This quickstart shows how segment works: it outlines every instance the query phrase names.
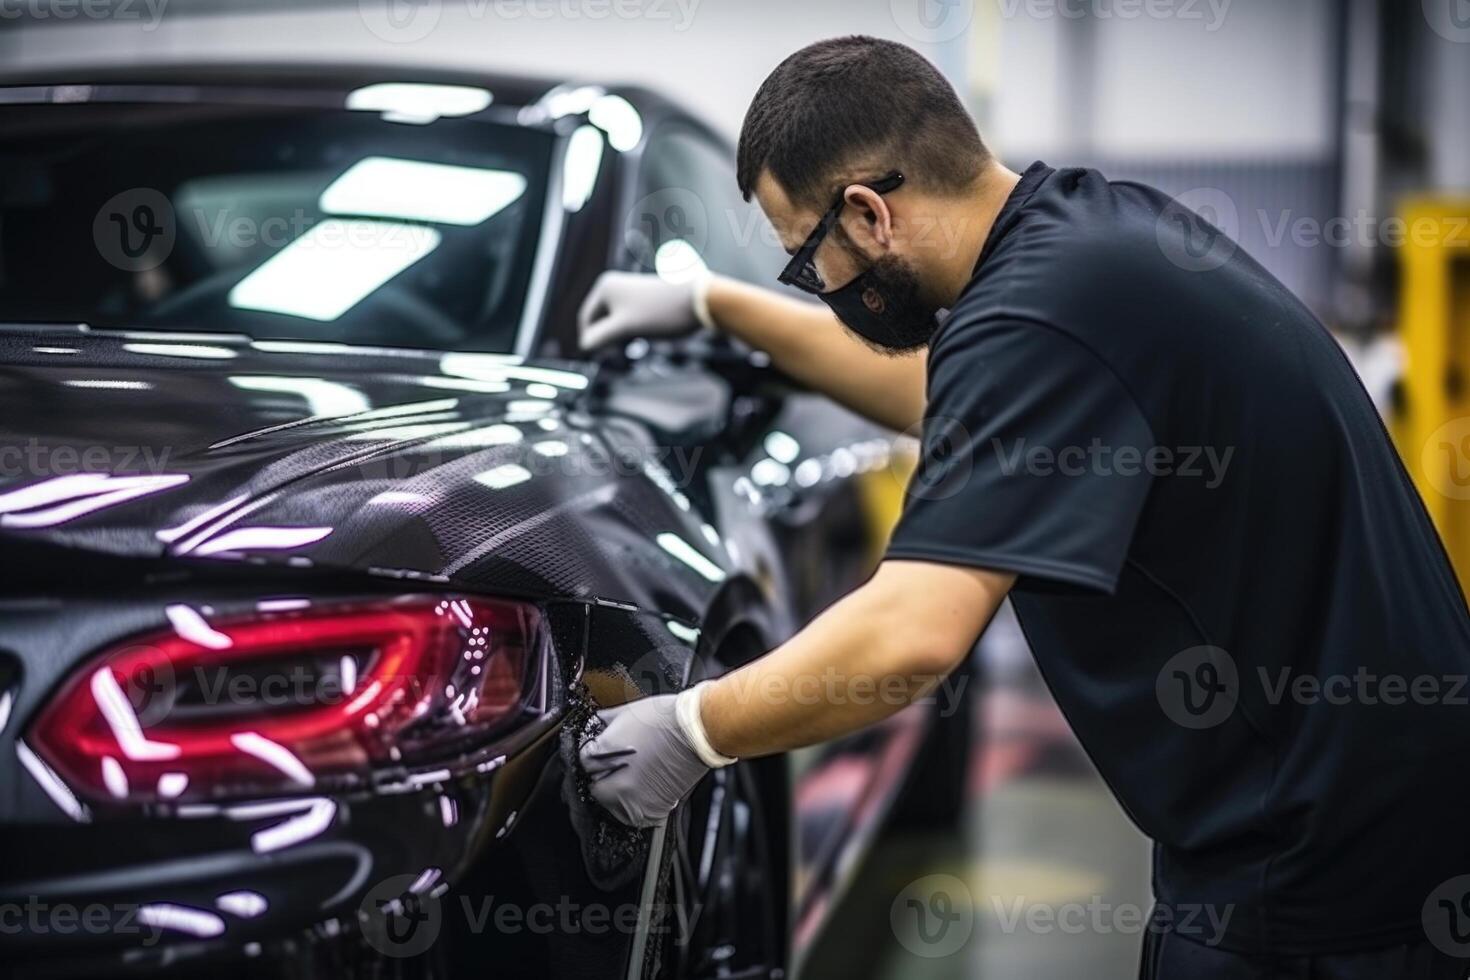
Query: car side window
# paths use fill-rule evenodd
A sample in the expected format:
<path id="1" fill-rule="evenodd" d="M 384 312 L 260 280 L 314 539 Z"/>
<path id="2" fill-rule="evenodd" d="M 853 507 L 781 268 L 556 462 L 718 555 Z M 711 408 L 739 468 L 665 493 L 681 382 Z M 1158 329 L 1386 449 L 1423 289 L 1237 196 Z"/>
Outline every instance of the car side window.
<path id="1" fill-rule="evenodd" d="M 776 287 L 776 277 L 787 260 L 766 218 L 755 203 L 744 201 L 737 187 L 731 152 L 701 132 L 676 122 L 660 126 L 652 135 L 642 158 L 637 194 L 628 214 L 624 240 L 639 269 L 675 278 L 696 272 L 702 265 L 715 272 L 752 283 Z"/>

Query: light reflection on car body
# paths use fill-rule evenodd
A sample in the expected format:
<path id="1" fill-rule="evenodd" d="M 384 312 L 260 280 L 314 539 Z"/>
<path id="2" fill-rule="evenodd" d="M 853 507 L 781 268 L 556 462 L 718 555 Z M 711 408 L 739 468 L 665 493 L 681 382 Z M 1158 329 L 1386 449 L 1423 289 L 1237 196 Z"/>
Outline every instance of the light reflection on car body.
<path id="1" fill-rule="evenodd" d="M 610 888 L 593 880 L 563 794 L 558 730 L 579 690 L 606 704 L 671 689 L 759 654 L 867 573 L 885 529 L 871 502 L 895 497 L 891 439 L 774 376 L 760 357 L 705 341 L 590 362 L 574 348 L 574 308 L 600 268 L 654 265 L 658 248 L 627 253 L 623 221 L 665 131 L 729 151 L 708 129 L 648 92 L 423 73 L 405 90 L 398 74 L 345 68 L 311 77 L 184 68 L 89 78 L 103 104 L 126 84 L 231 104 L 294 104 L 336 114 L 357 91 L 358 107 L 430 133 L 442 122 L 526 128 L 545 137 L 563 162 L 549 173 L 521 303 L 459 348 L 394 327 L 343 321 L 343 337 L 282 320 L 263 337 L 237 333 L 245 309 L 187 324 L 160 317 L 101 329 L 38 321 L 0 329 L 0 425 L 27 465 L 0 473 L 0 769 L 9 788 L 0 798 L 0 903 L 30 897 L 131 909 L 150 931 L 0 936 L 27 961 L 61 969 L 244 971 L 262 957 L 307 975 L 371 972 L 383 951 L 361 941 L 365 897 L 376 883 L 404 874 L 418 899 L 492 894 L 524 905 L 552 895 L 609 908 L 642 906 L 637 929 L 538 937 L 455 928 L 413 962 L 430 975 L 493 957 L 502 976 L 584 976 L 590 962 L 616 977 L 698 973 L 717 950 L 727 966 L 783 967 L 809 943 L 888 806 L 929 722 L 928 710 L 907 712 L 878 734 L 804 755 L 794 769 L 800 785 L 824 786 L 823 773 L 859 770 L 857 798 L 793 792 L 785 759 L 735 767 L 691 800 L 669 834 L 655 836 L 647 869 Z M 35 748 L 35 721 L 74 677 L 104 677 L 94 693 L 120 708 L 95 658 L 133 638 L 165 634 L 222 659 L 232 655 L 232 623 L 277 621 L 416 596 L 438 596 L 447 608 L 480 597 L 523 603 L 545 620 L 547 668 L 522 720 L 444 758 L 386 759 L 346 770 L 316 770 L 280 741 L 242 727 L 231 744 L 285 781 L 269 793 L 205 783 L 179 769 L 150 769 L 143 795 L 120 757 L 84 786 L 58 773 Z M 684 951 L 672 949 L 651 908 L 681 867 L 675 844 L 683 839 L 729 873 L 696 875 L 681 886 L 731 912 L 706 917 Z M 111 727 L 141 757 L 160 753 L 145 721 L 114 713 Z M 353 697 L 375 695 L 370 664 L 324 659 Z M 461 100 L 429 104 L 436 84 L 493 92 L 479 109 Z M 445 726 L 466 709 L 459 690 L 441 699 Z M 81 466 L 88 447 L 109 447 L 101 467 Z M 0 287 L 0 319 L 14 318 Z"/>

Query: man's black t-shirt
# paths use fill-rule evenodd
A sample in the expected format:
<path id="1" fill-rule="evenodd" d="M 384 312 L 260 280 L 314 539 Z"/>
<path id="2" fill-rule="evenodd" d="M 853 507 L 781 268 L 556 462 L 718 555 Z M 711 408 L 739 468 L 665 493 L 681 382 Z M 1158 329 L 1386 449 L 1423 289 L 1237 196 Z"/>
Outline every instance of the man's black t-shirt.
<path id="1" fill-rule="evenodd" d="M 1080 169 L 1053 170 L 1037 163 L 1027 171 L 996 221 L 973 279 L 931 344 L 923 459 L 887 555 L 1017 572 L 1013 602 L 1045 679 L 1096 765 L 1135 822 L 1156 841 L 1154 895 L 1181 934 L 1241 951 L 1306 954 L 1371 948 L 1423 937 L 1422 915 L 1438 885 L 1470 870 L 1470 616 L 1435 531 L 1354 371 L 1326 329 L 1277 280 L 1215 230 L 1156 190 Z"/>

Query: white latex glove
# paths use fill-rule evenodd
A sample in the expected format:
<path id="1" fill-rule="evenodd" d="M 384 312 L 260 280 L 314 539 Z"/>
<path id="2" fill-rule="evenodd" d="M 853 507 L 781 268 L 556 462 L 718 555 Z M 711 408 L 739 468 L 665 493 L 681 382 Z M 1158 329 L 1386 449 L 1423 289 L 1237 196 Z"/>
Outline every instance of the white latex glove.
<path id="1" fill-rule="evenodd" d="M 592 350 L 614 342 L 626 342 L 635 338 L 671 338 L 691 334 L 701 326 L 714 327 L 707 305 L 708 275 L 675 284 L 655 275 L 608 271 L 598 278 L 579 310 L 579 343 L 584 350 Z"/>
<path id="2" fill-rule="evenodd" d="M 619 820 L 634 827 L 646 828 L 660 824 L 711 768 L 735 762 L 713 751 L 699 719 L 699 686 L 677 694 L 655 696 L 599 712 L 606 728 L 581 749 L 581 761 L 591 780 L 591 795 Z"/>

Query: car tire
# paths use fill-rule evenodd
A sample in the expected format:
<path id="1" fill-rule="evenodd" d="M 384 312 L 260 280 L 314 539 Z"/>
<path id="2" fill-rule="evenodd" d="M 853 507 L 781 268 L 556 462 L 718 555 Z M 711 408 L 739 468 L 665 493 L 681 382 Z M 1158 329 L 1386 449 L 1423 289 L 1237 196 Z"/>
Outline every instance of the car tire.
<path id="1" fill-rule="evenodd" d="M 785 975 L 788 935 L 787 817 L 789 809 L 784 759 L 746 760 L 711 772 L 672 817 L 665 847 L 653 936 L 645 978 L 688 980 L 707 977 L 779 978 Z"/>

